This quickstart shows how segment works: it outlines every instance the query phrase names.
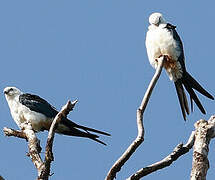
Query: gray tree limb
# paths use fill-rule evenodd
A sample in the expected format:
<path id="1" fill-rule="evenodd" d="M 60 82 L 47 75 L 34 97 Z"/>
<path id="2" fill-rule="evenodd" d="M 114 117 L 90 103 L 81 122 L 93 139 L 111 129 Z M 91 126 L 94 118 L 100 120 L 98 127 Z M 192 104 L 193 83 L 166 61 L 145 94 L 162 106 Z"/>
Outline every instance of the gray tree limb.
<path id="1" fill-rule="evenodd" d="M 210 140 L 215 137 L 215 115 L 214 115 L 207 121 L 202 119 L 196 122 L 195 125 L 196 130 L 195 131 L 195 142 L 193 148 L 193 158 L 191 174 L 190 179 L 193 180 L 206 180 L 207 170 L 208 172 L 209 166 L 209 162 L 208 158 L 209 146 Z"/>
<path id="2" fill-rule="evenodd" d="M 128 178 L 126 179 L 129 180 L 138 180 L 143 177 L 154 172 L 158 170 L 169 166 L 181 156 L 188 152 L 192 147 L 194 143 L 195 137 L 195 131 L 193 131 L 190 136 L 190 137 L 185 145 L 181 144 L 183 143 L 177 145 L 173 151 L 172 153 L 171 153 L 166 157 L 162 160 L 153 164 L 143 168 L 139 170 L 134 174 Z"/>
<path id="3" fill-rule="evenodd" d="M 143 168 L 139 170 L 134 174 L 127 179 L 128 180 L 138 180 L 141 178 L 158 170 L 169 166 L 181 156 L 188 152 L 193 146 L 193 159 L 191 175 L 191 180 L 206 180 L 207 171 L 209 167 L 209 162 L 207 156 L 208 156 L 210 140 L 215 137 L 215 115 L 214 115 L 207 121 L 202 119 L 196 122 L 195 125 L 195 131 L 192 132 L 189 139 L 185 145 L 181 144 L 177 145 L 173 152 L 167 156 L 167 157 L 162 160 L 151 165 Z"/>
<path id="4" fill-rule="evenodd" d="M 20 138 L 26 139 L 27 141 L 27 138 L 24 132 L 19 130 L 15 130 L 10 128 L 4 127 L 4 129 L 3 130 L 5 135 L 8 136 L 14 136 Z"/>
<path id="5" fill-rule="evenodd" d="M 71 110 L 72 111 L 75 105 L 78 101 L 76 100 L 71 103 L 71 101 L 68 101 L 66 105 L 62 107 L 61 111 L 58 113 L 53 121 L 49 130 L 46 146 L 45 157 L 44 163 L 44 167 L 42 167 L 41 172 L 41 179 L 45 179 L 46 180 L 47 176 L 48 178 L 50 174 L 50 169 L 51 163 L 54 159 L 54 158 L 52 150 L 54 137 L 55 133 L 56 125 L 61 121 L 63 117 L 67 117 L 67 116 Z"/>
<path id="6" fill-rule="evenodd" d="M 120 171 L 122 167 L 136 150 L 144 140 L 144 133 L 143 118 L 143 114 L 145 110 L 149 100 L 154 87 L 157 81 L 160 76 L 163 66 L 165 59 L 164 55 L 157 60 L 158 61 L 158 65 L 156 69 L 156 71 L 151 81 L 145 94 L 143 98 L 140 106 L 137 110 L 137 122 L 138 134 L 136 138 L 122 155 L 114 164 L 109 171 L 105 179 L 106 180 L 113 180 L 116 176 L 117 172 L 119 172 Z"/>

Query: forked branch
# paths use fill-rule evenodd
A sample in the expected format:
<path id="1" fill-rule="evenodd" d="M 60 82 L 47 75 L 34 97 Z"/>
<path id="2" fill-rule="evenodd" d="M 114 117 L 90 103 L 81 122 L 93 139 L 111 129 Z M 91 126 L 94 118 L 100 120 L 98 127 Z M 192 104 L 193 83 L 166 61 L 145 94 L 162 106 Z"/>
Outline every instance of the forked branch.
<path id="1" fill-rule="evenodd" d="M 166 167 L 169 166 L 181 156 L 188 152 L 192 147 L 194 143 L 195 136 L 195 132 L 194 130 L 191 134 L 189 139 L 187 143 L 184 146 L 182 143 L 177 145 L 173 151 L 172 153 L 171 153 L 166 157 L 162 160 L 153 164 L 143 168 L 139 170 L 134 174 L 128 178 L 126 179 L 129 180 L 138 180 L 143 177 L 154 172 L 158 170 Z"/>

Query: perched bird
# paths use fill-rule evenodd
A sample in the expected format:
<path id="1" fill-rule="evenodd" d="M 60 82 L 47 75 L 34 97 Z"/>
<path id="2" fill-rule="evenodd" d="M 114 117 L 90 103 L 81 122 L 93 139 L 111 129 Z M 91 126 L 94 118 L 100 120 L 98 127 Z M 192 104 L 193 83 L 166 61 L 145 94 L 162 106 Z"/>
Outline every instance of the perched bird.
<path id="1" fill-rule="evenodd" d="M 186 70 L 185 64 L 185 60 L 182 42 L 176 30 L 176 26 L 166 22 L 161 13 L 154 13 L 150 15 L 149 20 L 150 25 L 149 25 L 147 34 L 146 35 L 146 47 L 149 60 L 150 64 L 156 69 L 158 62 L 158 57 L 165 56 L 164 68 L 165 68 L 170 80 L 174 81 L 180 105 L 184 120 L 186 120 L 186 117 L 189 113 L 189 109 L 185 92 L 184 91 L 184 86 L 190 96 L 191 104 L 191 109 L 193 112 L 193 99 L 196 104 L 202 113 L 204 114 L 206 113 L 202 105 L 194 91 L 194 89 L 210 99 L 214 100 L 214 97 L 205 90 Z"/>
<path id="2" fill-rule="evenodd" d="M 7 87 L 4 89 L 4 93 L 10 109 L 11 113 L 12 116 L 14 120 L 19 127 L 20 128 L 22 127 L 22 123 L 26 122 L 31 122 L 32 127 L 35 132 L 43 131 L 45 130 L 49 130 L 51 124 L 58 112 L 56 109 L 45 100 L 40 97 L 36 95 L 26 93 L 22 93 L 18 88 L 14 87 Z M 72 136 L 85 137 L 91 139 L 100 143 L 106 145 L 105 143 L 99 140 L 99 136 L 96 135 L 91 133 L 92 132 L 110 136 L 110 134 L 105 132 L 79 125 L 73 122 L 66 118 L 63 118 L 59 124 L 58 124 L 56 129 L 55 132 L 60 134 Z"/>

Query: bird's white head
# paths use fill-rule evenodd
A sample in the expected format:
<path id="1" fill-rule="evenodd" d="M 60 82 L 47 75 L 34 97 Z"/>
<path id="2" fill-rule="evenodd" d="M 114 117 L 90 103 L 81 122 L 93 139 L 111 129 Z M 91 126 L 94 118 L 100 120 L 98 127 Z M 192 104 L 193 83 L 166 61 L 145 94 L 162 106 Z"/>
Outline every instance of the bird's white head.
<path id="1" fill-rule="evenodd" d="M 4 90 L 5 97 L 8 99 L 12 99 L 22 94 L 22 93 L 18 88 L 14 87 L 6 87 Z"/>
<path id="2" fill-rule="evenodd" d="M 162 14 L 160 13 L 152 13 L 149 18 L 149 23 L 152 25 L 159 26 L 161 24 L 166 24 L 166 20 L 164 19 Z"/>

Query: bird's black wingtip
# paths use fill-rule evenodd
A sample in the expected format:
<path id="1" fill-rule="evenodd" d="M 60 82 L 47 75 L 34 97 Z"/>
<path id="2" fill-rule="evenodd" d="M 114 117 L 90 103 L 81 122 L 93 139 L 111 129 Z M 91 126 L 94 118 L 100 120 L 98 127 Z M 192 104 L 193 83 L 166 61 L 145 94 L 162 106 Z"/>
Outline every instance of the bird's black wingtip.
<path id="1" fill-rule="evenodd" d="M 210 99 L 214 100 L 214 98 L 215 97 L 211 96 Z"/>
<path id="2" fill-rule="evenodd" d="M 111 136 L 111 134 L 107 133 L 106 133 L 103 135 Z"/>
<path id="3" fill-rule="evenodd" d="M 96 138 L 93 138 L 91 139 L 97 142 L 106 146 L 107 146 L 107 144 L 100 140 Z"/>
<path id="4" fill-rule="evenodd" d="M 101 144 L 105 146 L 107 146 L 107 144 L 102 142 L 102 144 L 100 141 L 100 145 Z"/>
<path id="5" fill-rule="evenodd" d="M 214 100 L 214 98 L 211 94 L 207 93 L 206 96 L 207 97 L 212 100 Z"/>

